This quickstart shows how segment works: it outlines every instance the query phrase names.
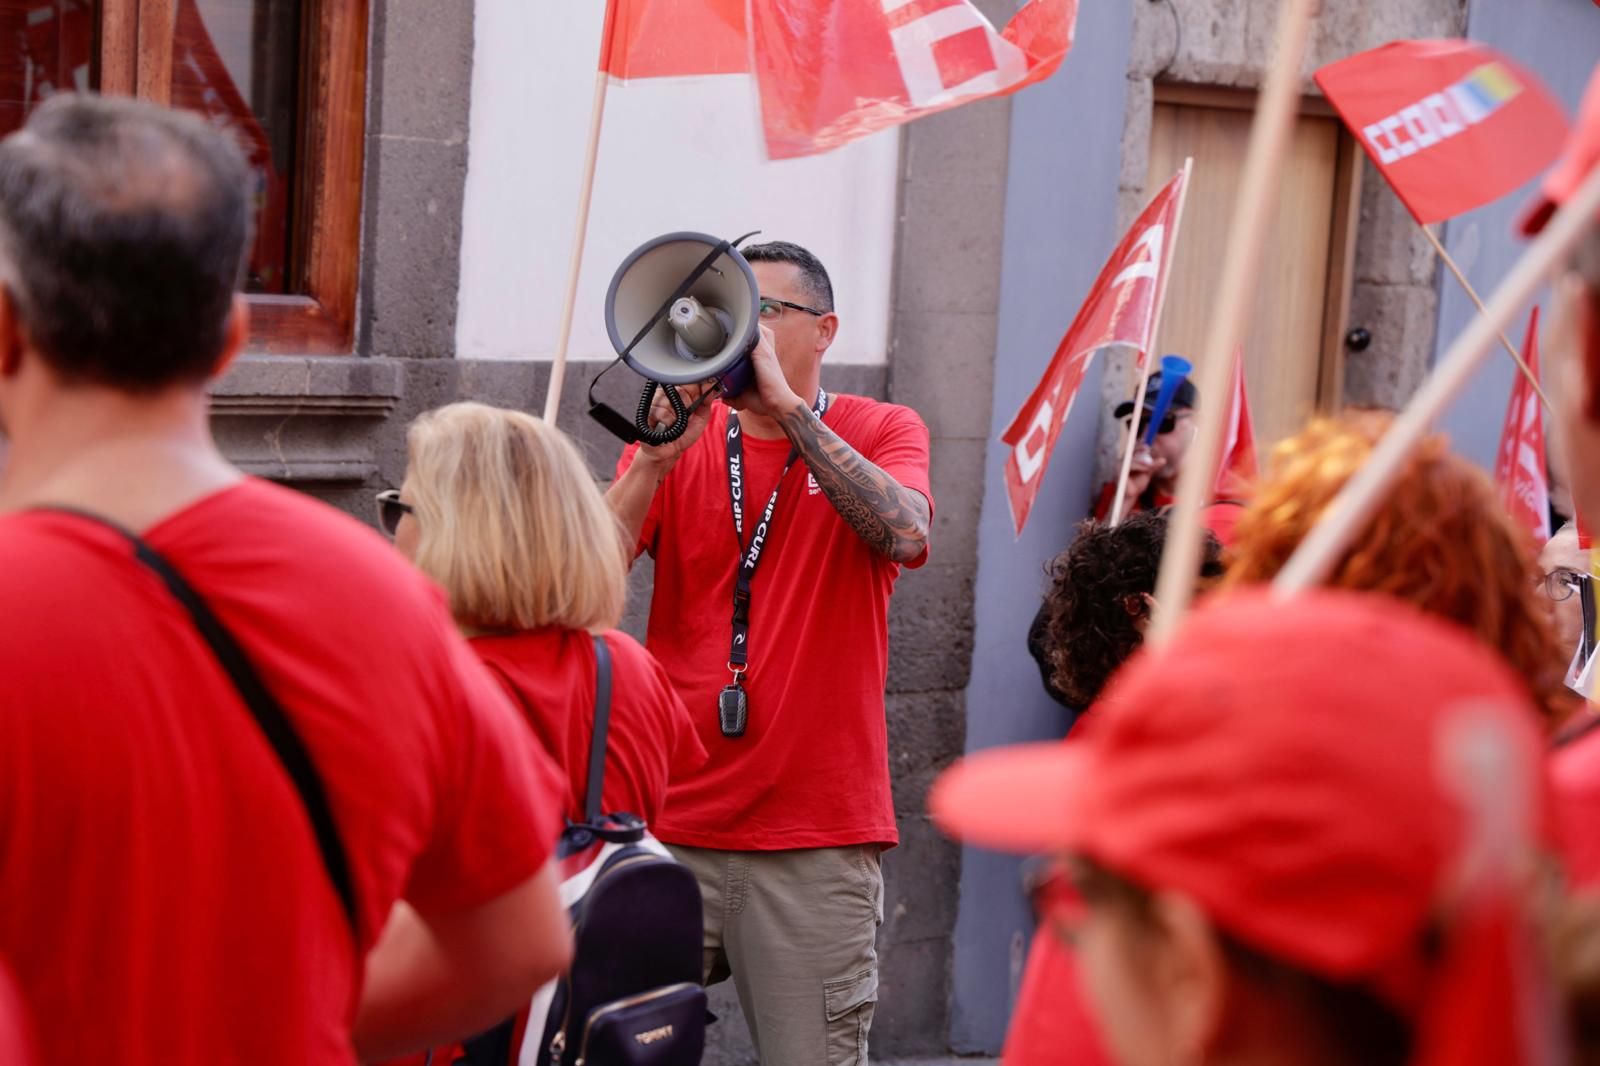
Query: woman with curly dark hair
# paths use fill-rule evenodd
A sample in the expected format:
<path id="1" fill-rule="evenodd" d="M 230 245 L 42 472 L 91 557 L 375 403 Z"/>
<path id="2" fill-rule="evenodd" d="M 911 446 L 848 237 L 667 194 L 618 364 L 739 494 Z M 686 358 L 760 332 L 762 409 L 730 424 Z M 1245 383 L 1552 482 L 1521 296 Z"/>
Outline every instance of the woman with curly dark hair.
<path id="1" fill-rule="evenodd" d="M 1050 589 L 1029 633 L 1029 649 L 1040 666 L 1047 690 L 1079 717 L 1091 707 L 1112 674 L 1141 646 L 1150 614 L 1168 522 L 1167 509 L 1136 512 L 1116 526 L 1089 520 L 1080 525 L 1074 541 L 1049 565 Z M 1079 993 L 1075 960 L 1070 949 L 1042 924 L 1033 940 L 1002 1060 L 1009 1066 L 1106 1066 L 1109 1062 Z M 1053 869 L 1039 878 L 1035 893 L 1042 913 L 1059 903 L 1072 889 Z M 1200 572 L 1203 581 L 1221 576 L 1220 543 L 1208 535 Z"/>
<path id="2" fill-rule="evenodd" d="M 1168 522 L 1166 509 L 1137 512 L 1116 526 L 1094 521 L 1081 522 L 1073 543 L 1049 564 L 1050 589 L 1029 633 L 1029 649 L 1040 666 L 1046 688 L 1056 700 L 1079 714 L 1088 709 L 1113 672 L 1140 646 L 1149 617 Z M 1220 576 L 1220 544 L 1208 536 L 1201 569 L 1202 580 Z"/>

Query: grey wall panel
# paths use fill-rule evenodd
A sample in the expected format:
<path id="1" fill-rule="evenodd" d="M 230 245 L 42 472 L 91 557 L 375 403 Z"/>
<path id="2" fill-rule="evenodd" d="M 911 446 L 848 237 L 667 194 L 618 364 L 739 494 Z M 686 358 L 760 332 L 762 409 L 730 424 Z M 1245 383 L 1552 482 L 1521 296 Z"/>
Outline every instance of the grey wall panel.
<path id="1" fill-rule="evenodd" d="M 1590 0 L 1471 0 L 1468 36 L 1498 49 L 1537 73 L 1573 114 L 1589 75 L 1600 60 L 1600 9 Z M 1531 182 L 1525 189 L 1447 223 L 1443 242 L 1486 302 L 1528 245 L 1514 233 L 1515 222 L 1537 186 Z M 1491 470 L 1515 368 L 1509 356 L 1498 345 L 1442 420 L 1441 428 L 1450 434 L 1455 450 Z M 1440 297 L 1434 360 L 1443 355 L 1477 312 L 1455 279 L 1442 269 L 1439 274 Z M 1513 344 L 1521 345 L 1527 323 L 1524 313 L 1507 332 Z"/>
<path id="2" fill-rule="evenodd" d="M 1117 237 L 1116 218 L 1131 14 L 1127 3 L 1082 4 L 1075 47 L 1055 78 L 1014 98 L 997 350 L 979 537 L 973 672 L 967 691 L 967 751 L 1062 734 L 1064 713 L 1045 696 L 1023 642 L 1042 589 L 1044 564 L 1064 545 L 1089 502 L 1099 410 L 1099 359 L 1092 367 L 1057 447 L 1029 525 L 1021 541 L 1014 541 L 1002 478 L 1006 449 L 995 440 L 1039 377 Z M 1014 993 L 1017 945 L 1031 935 L 1031 916 L 1019 889 L 1018 861 L 969 848 L 963 852 L 960 901 L 955 937 L 951 1045 L 959 1052 L 995 1052 L 1001 1045 Z"/>

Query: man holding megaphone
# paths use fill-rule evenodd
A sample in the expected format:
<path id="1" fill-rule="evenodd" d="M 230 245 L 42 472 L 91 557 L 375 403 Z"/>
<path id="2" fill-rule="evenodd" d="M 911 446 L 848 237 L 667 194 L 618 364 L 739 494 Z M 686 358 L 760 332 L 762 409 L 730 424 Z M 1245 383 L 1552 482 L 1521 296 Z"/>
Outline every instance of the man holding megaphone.
<path id="1" fill-rule="evenodd" d="M 708 983 L 732 975 L 763 1064 L 789 1066 L 863 1062 L 877 992 L 876 927 L 883 913 L 879 851 L 898 842 L 890 790 L 884 710 L 888 600 L 901 567 L 925 563 L 931 514 L 927 428 L 909 408 L 822 390 L 819 364 L 840 329 L 828 273 L 811 252 L 777 241 L 744 250 L 759 290 L 759 339 L 750 354 L 752 382 L 729 398 L 692 406 L 712 384 L 681 386 L 681 400 L 694 410 L 685 433 L 670 444 L 634 444 L 624 453 L 608 499 L 635 543 L 657 563 L 647 642 L 692 713 L 710 757 L 703 768 L 671 787 L 655 832 L 696 875 L 705 901 L 705 964 Z M 654 422 L 669 421 L 673 413 L 658 396 Z"/>

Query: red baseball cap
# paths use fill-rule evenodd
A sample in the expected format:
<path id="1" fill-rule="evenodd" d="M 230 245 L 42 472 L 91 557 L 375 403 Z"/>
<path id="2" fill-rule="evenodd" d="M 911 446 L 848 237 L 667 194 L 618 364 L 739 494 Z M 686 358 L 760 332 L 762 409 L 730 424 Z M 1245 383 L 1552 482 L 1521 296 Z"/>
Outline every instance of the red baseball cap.
<path id="1" fill-rule="evenodd" d="M 1529 1028 L 1511 1005 L 1540 970 L 1524 961 L 1515 890 L 1543 823 L 1540 733 L 1527 686 L 1471 635 L 1386 596 L 1321 590 L 1281 604 L 1262 591 L 1218 597 L 1189 616 L 1170 645 L 1138 654 L 1115 679 L 1083 739 L 992 750 L 973 755 L 942 775 L 929 798 L 932 814 L 945 830 L 978 846 L 1021 852 L 1056 850 L 1083 854 L 1141 885 L 1192 897 L 1228 934 L 1276 959 L 1332 980 L 1365 983 L 1416 1026 L 1420 1062 L 1519 1064 L 1544 1060 L 1521 1051 Z M 1446 929 L 1448 948 L 1438 960 L 1425 955 L 1425 932 L 1436 926 Z"/>
<path id="2" fill-rule="evenodd" d="M 1543 180 L 1538 196 L 1526 209 L 1519 222 L 1521 233 L 1530 237 L 1540 232 L 1559 208 L 1575 193 L 1586 178 L 1600 163 L 1600 66 L 1596 66 L 1580 105 L 1578 117 L 1561 158 Z"/>

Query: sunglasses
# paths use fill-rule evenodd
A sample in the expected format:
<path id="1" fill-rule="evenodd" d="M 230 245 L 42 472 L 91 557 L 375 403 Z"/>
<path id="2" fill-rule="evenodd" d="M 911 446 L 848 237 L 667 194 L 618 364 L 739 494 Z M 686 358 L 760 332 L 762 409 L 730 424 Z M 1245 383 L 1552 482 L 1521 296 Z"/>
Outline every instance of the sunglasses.
<path id="1" fill-rule="evenodd" d="M 395 536 L 402 516 L 408 514 L 414 514 L 413 506 L 402 501 L 398 490 L 389 489 L 375 495 L 380 528 L 391 538 Z"/>
<path id="2" fill-rule="evenodd" d="M 1178 415 L 1170 411 L 1163 416 L 1158 428 L 1158 433 L 1162 435 L 1170 434 L 1176 428 Z M 1138 429 L 1139 434 L 1143 435 L 1147 430 L 1150 423 L 1149 413 L 1145 412 L 1140 419 Z M 1131 423 L 1132 417 L 1131 413 L 1122 417 L 1121 421 L 1125 424 Z"/>

